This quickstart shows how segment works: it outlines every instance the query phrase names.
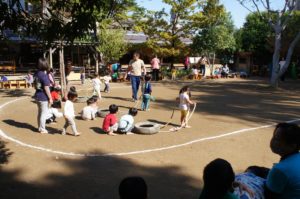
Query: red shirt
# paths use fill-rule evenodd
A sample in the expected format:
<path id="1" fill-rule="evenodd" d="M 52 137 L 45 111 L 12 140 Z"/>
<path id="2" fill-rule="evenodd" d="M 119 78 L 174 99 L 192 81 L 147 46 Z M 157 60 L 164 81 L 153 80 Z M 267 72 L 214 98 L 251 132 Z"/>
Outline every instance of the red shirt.
<path id="1" fill-rule="evenodd" d="M 52 91 L 51 94 L 52 100 L 55 101 L 60 99 L 59 94 L 58 92 L 54 91 Z"/>
<path id="2" fill-rule="evenodd" d="M 102 129 L 106 132 L 108 132 L 110 127 L 116 124 L 117 122 L 117 118 L 115 114 L 108 114 L 105 118 L 103 122 L 103 124 Z"/>

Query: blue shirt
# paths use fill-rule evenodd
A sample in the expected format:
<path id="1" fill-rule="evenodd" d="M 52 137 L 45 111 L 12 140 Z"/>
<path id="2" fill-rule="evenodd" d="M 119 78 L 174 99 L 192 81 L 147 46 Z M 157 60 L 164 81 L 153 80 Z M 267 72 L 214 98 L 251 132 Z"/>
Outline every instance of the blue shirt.
<path id="1" fill-rule="evenodd" d="M 39 101 L 47 101 L 49 100 L 47 95 L 44 89 L 44 86 L 50 86 L 50 81 L 48 76 L 46 72 L 42 71 L 38 71 L 35 75 L 36 79 L 37 77 L 39 81 L 40 81 L 42 89 L 38 90 L 36 90 L 35 97 L 36 100 Z"/>
<path id="2" fill-rule="evenodd" d="M 279 194 L 281 199 L 299 199 L 300 197 L 300 153 L 296 153 L 287 157 L 287 158 L 282 160 L 277 164 L 275 164 L 268 175 L 266 185 L 269 190 L 275 193 Z"/>
<path id="3" fill-rule="evenodd" d="M 144 89 L 143 94 L 151 94 L 152 92 L 152 87 L 150 82 L 146 82 L 145 85 Z"/>

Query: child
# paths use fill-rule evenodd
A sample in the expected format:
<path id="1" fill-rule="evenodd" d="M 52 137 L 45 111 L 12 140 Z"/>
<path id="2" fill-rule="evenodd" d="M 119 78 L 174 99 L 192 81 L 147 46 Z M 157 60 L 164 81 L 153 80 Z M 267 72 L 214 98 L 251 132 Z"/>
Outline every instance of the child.
<path id="1" fill-rule="evenodd" d="M 133 130 L 134 126 L 134 117 L 138 114 L 138 110 L 135 108 L 130 108 L 129 111 L 130 112 L 126 115 L 122 116 L 119 122 L 118 128 L 118 132 L 122 134 L 128 134 Z"/>
<path id="2" fill-rule="evenodd" d="M 33 76 L 30 70 L 29 70 L 27 75 L 25 77 L 26 82 L 29 88 L 32 87 L 33 81 Z"/>
<path id="3" fill-rule="evenodd" d="M 186 128 L 190 128 L 192 127 L 188 126 L 187 116 L 188 116 L 190 105 L 194 104 L 190 99 L 189 92 L 190 90 L 188 86 L 184 86 L 180 91 L 179 93 L 179 97 L 180 103 L 179 107 L 181 111 L 181 127 Z"/>
<path id="4" fill-rule="evenodd" d="M 145 78 L 145 82 L 142 88 L 143 88 L 142 92 L 143 94 L 142 99 L 142 103 L 141 107 L 142 111 L 147 111 L 149 110 L 149 106 L 151 97 L 152 89 L 151 82 L 150 84 L 151 77 L 150 75 L 146 75 Z"/>
<path id="5" fill-rule="evenodd" d="M 251 190 L 247 189 L 249 188 L 243 184 L 239 182 L 235 181 L 235 176 L 234 172 L 230 163 L 225 160 L 221 159 L 215 159 L 206 166 L 204 170 L 203 175 L 204 187 L 200 196 L 200 199 L 238 199 L 238 197 L 237 196 L 233 194 L 233 188 L 238 187 L 240 191 L 244 191 L 249 192 L 252 196 Z"/>
<path id="6" fill-rule="evenodd" d="M 60 118 L 63 117 L 63 113 L 59 112 L 58 109 L 54 108 L 49 108 L 48 111 L 48 113 L 46 117 L 46 123 L 48 124 L 52 123 L 56 123 L 56 118 Z"/>
<path id="7" fill-rule="evenodd" d="M 101 91 L 100 93 L 101 86 L 101 82 L 99 76 L 100 75 L 96 75 L 92 81 L 93 83 L 94 92 L 93 90 L 94 95 L 98 95 L 99 99 L 101 99 Z"/>
<path id="8" fill-rule="evenodd" d="M 80 73 L 81 84 L 83 85 L 85 82 L 85 69 L 83 68 Z"/>
<path id="9" fill-rule="evenodd" d="M 51 95 L 53 102 L 52 107 L 55 108 L 61 108 L 61 100 L 60 96 L 61 92 L 60 94 L 61 90 L 61 88 L 58 84 L 58 86 L 54 87 L 53 92 L 52 90 Z"/>
<path id="10" fill-rule="evenodd" d="M 118 111 L 118 106 L 114 104 L 113 104 L 109 106 L 109 111 L 111 113 L 107 115 L 104 119 L 102 128 L 107 134 L 112 136 L 117 135 L 113 132 L 116 132 L 118 130 L 118 126 L 116 114 Z"/>
<path id="11" fill-rule="evenodd" d="M 112 80 L 111 76 L 107 75 L 106 75 L 102 78 L 104 79 L 105 87 L 104 92 L 108 93 L 110 90 L 109 82 Z"/>
<path id="12" fill-rule="evenodd" d="M 75 112 L 73 103 L 76 99 L 78 96 L 77 92 L 75 92 L 69 91 L 68 95 L 68 99 L 65 104 L 64 109 L 65 124 L 62 131 L 62 135 L 64 135 L 66 134 L 66 130 L 69 125 L 71 125 L 74 137 L 75 136 L 79 136 L 80 134 L 81 133 L 77 132 L 76 125 L 74 120 L 75 116 Z"/>
<path id="13" fill-rule="evenodd" d="M 176 76 L 177 72 L 176 68 L 173 66 L 172 65 L 171 72 L 171 76 L 172 74 L 171 80 L 176 80 Z"/>
<path id="14" fill-rule="evenodd" d="M 98 110 L 96 109 L 98 109 L 97 104 L 97 99 L 96 99 L 92 97 L 93 98 L 88 99 L 87 102 L 87 106 L 83 108 L 82 113 L 81 111 L 81 116 L 83 120 L 94 120 L 96 118 L 96 114 Z"/>
<path id="15" fill-rule="evenodd" d="M 198 80 L 199 78 L 199 74 L 198 70 L 196 66 L 193 66 L 192 72 L 193 78 L 194 80 Z"/>

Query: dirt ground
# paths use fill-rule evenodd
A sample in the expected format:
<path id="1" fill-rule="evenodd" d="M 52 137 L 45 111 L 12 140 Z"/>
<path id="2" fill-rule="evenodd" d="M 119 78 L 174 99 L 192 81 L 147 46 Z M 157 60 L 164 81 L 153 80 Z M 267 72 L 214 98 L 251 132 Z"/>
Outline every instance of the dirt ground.
<path id="1" fill-rule="evenodd" d="M 36 133 L 36 123 L 37 108 L 31 98 L 33 90 L 0 91 L 0 106 L 12 100 L 18 100 L 3 107 L 0 111 L 0 129 L 10 137 L 29 145 L 42 148 L 49 151 L 42 151 L 28 147 L 22 146 L 18 143 L 0 138 L 6 142 L 5 148 L 11 152 L 8 163 L 0 166 L 0 198 L 96 198 L 107 199 L 118 198 L 118 185 L 125 176 L 141 176 L 146 180 L 149 190 L 149 198 L 162 199 L 176 199 L 197 198 L 201 192 L 202 182 L 202 174 L 204 166 L 215 158 L 223 158 L 230 161 L 236 173 L 241 172 L 251 165 L 270 167 L 280 159 L 269 150 L 269 142 L 272 135 L 273 127 L 254 130 L 208 140 L 200 139 L 221 135 L 243 129 L 247 129 L 300 118 L 300 81 L 287 81 L 276 91 L 270 88 L 264 79 L 231 79 L 227 80 L 206 80 L 194 82 L 170 82 L 154 83 L 153 94 L 157 100 L 151 103 L 151 112 L 139 112 L 136 121 L 152 121 L 163 124 L 169 120 L 173 109 L 177 107 L 175 99 L 180 88 L 186 84 L 190 84 L 192 89 L 192 98 L 197 104 L 197 109 L 190 121 L 191 129 L 184 129 L 178 132 L 159 133 L 151 136 L 139 135 L 118 136 L 112 137 L 101 133 L 102 119 L 98 118 L 94 121 L 75 120 L 82 135 L 78 137 L 60 135 L 60 131 L 63 125 L 63 119 L 59 119 L 57 124 L 47 126 L 50 134 L 44 135 Z M 119 117 L 135 104 L 130 101 L 131 91 L 128 83 L 114 83 L 110 94 L 103 93 L 104 99 L 99 103 L 99 108 L 107 108 L 110 104 L 114 103 L 120 106 Z M 88 87 L 75 84 L 81 96 L 92 95 Z M 163 130 L 167 130 L 179 124 L 180 112 L 176 111 L 170 126 Z M 75 109 L 78 113 L 85 104 L 75 103 Z M 96 154 L 96 157 L 78 156 L 74 154 Z M 67 152 L 67 156 L 55 152 Z M 128 152 L 138 152 L 130 155 L 124 153 Z M 111 153 L 115 156 L 103 156 Z"/>

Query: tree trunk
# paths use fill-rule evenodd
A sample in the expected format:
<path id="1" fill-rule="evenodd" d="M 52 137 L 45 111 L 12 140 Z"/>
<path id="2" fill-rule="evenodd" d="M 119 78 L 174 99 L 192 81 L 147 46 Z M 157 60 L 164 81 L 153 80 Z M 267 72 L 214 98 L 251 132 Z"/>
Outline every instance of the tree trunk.
<path id="1" fill-rule="evenodd" d="M 64 52 L 63 47 L 61 44 L 59 51 L 59 58 L 60 70 L 61 86 L 61 91 L 64 95 L 65 97 L 66 95 L 67 88 L 66 81 L 65 71 L 64 56 Z"/>
<path id="2" fill-rule="evenodd" d="M 289 47 L 288 52 L 286 56 L 286 60 L 285 58 L 286 61 L 282 68 L 280 69 L 279 73 L 279 77 L 283 75 L 286 71 L 288 68 L 288 67 L 290 64 L 294 49 L 297 43 L 299 42 L 300 38 L 300 30 L 297 35 L 292 42 Z"/>
<path id="3" fill-rule="evenodd" d="M 281 46 L 282 32 L 281 27 L 278 27 L 278 25 L 275 29 L 275 47 L 273 55 L 273 57 L 272 62 L 273 60 L 272 66 L 273 64 L 272 68 L 271 85 L 272 87 L 277 88 L 278 86 L 278 81 L 280 76 L 279 75 L 279 69 L 280 71 L 279 64 L 280 56 Z"/>

